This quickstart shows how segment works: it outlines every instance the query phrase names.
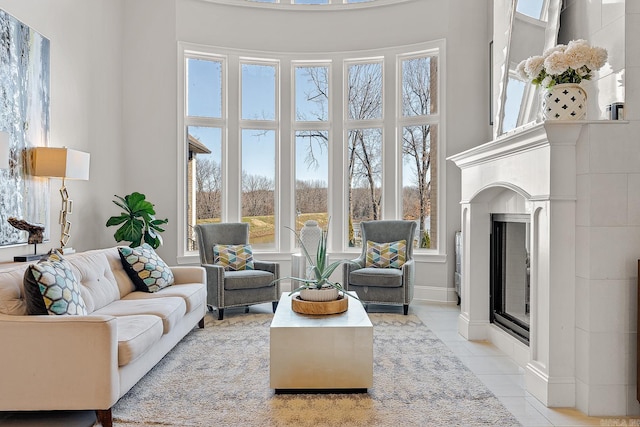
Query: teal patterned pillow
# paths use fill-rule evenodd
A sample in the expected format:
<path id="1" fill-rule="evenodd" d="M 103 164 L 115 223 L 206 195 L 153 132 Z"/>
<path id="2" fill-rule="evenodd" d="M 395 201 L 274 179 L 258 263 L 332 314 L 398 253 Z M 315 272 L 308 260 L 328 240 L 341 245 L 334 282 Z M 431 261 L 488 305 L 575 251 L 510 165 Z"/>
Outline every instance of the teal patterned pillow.
<path id="1" fill-rule="evenodd" d="M 378 243 L 370 241 L 366 241 L 366 254 L 365 267 L 388 268 L 401 268 L 406 261 L 406 255 L 407 247 L 406 240 L 402 240 L 386 243 Z"/>
<path id="2" fill-rule="evenodd" d="M 24 285 L 27 309 L 28 314 L 35 315 L 47 314 L 56 315 L 87 315 L 87 309 L 81 294 L 80 285 L 74 275 L 70 264 L 57 252 L 53 252 L 37 263 L 29 266 L 25 272 Z"/>
<path id="3" fill-rule="evenodd" d="M 145 292 L 156 292 L 166 287 L 171 286 L 174 282 L 174 277 L 172 272 L 168 265 L 160 258 L 149 244 L 145 243 L 137 248 L 125 247 L 119 247 L 118 250 L 125 270 L 134 283 L 137 290 Z"/>
<path id="4" fill-rule="evenodd" d="M 236 245 L 223 245 L 215 244 L 213 250 L 214 264 L 222 265 L 226 271 L 254 270 L 254 263 L 251 245 L 246 245 L 242 244 Z"/>

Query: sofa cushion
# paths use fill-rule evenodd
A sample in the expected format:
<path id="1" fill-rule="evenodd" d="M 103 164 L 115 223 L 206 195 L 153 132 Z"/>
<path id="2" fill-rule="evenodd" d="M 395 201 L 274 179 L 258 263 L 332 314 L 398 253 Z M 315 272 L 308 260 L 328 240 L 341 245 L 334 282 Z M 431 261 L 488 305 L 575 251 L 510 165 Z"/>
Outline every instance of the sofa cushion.
<path id="1" fill-rule="evenodd" d="M 245 270 L 243 271 L 225 271 L 224 276 L 224 289 L 229 290 L 252 289 L 274 286 L 272 282 L 276 278 L 271 272 L 260 270 Z"/>
<path id="2" fill-rule="evenodd" d="M 86 305 L 88 313 L 95 311 L 120 298 L 119 290 L 115 278 L 104 251 L 88 251 L 90 252 L 78 253 L 67 256 L 66 258 L 72 266 L 74 274 L 78 279 L 81 285 L 82 295 Z"/>
<path id="3" fill-rule="evenodd" d="M 118 365 L 122 366 L 126 365 L 135 360 L 145 352 L 162 337 L 163 331 L 163 326 L 162 321 L 158 316 L 148 315 L 132 315 L 128 316 L 120 316 L 116 318 L 117 324 L 118 356 Z"/>
<path id="4" fill-rule="evenodd" d="M 251 245 L 246 244 L 232 245 L 225 245 L 217 244 L 213 246 L 213 262 L 214 264 L 223 266 L 226 271 L 254 270 L 254 263 L 252 249 Z"/>
<path id="5" fill-rule="evenodd" d="M 133 300 L 155 298 L 163 298 L 168 296 L 173 297 L 180 297 L 186 302 L 186 312 L 189 313 L 194 309 L 205 304 L 206 298 L 206 288 L 201 284 L 181 284 L 174 286 L 168 287 L 154 293 L 150 293 L 135 291 L 122 298 L 128 300 Z"/>
<path id="6" fill-rule="evenodd" d="M 118 247 L 123 266 L 136 286 L 137 290 L 145 292 L 156 292 L 174 283 L 174 278 L 170 268 L 156 253 L 149 244 L 145 243 L 135 248 L 127 247 Z"/>
<path id="7" fill-rule="evenodd" d="M 140 315 L 144 314 L 157 316 L 161 318 L 163 323 L 163 333 L 165 334 L 171 331 L 174 326 L 179 323 L 186 312 L 186 303 L 181 297 L 166 297 L 164 298 L 157 298 L 139 299 L 131 300 L 123 299 L 115 301 L 93 313 L 94 314 L 112 315 L 117 317 L 121 316 Z"/>
<path id="8" fill-rule="evenodd" d="M 370 267 L 355 270 L 350 273 L 349 278 L 349 285 L 381 287 L 402 287 L 402 270 L 393 268 L 378 268 Z"/>
<path id="9" fill-rule="evenodd" d="M 25 272 L 24 285 L 28 313 L 34 315 L 50 314 L 55 315 L 87 315 L 87 309 L 83 298 L 82 298 L 80 285 L 72 270 L 71 264 L 55 251 L 35 264 L 31 264 Z"/>
<path id="10" fill-rule="evenodd" d="M 388 268 L 401 268 L 406 260 L 406 240 L 383 243 L 379 243 L 367 240 L 366 245 L 366 254 L 365 267 Z"/>
<path id="11" fill-rule="evenodd" d="M 27 315 L 26 301 L 24 295 L 24 286 L 23 284 L 25 272 L 27 265 L 23 263 L 6 266 L 0 269 L 0 314 L 13 315 Z"/>

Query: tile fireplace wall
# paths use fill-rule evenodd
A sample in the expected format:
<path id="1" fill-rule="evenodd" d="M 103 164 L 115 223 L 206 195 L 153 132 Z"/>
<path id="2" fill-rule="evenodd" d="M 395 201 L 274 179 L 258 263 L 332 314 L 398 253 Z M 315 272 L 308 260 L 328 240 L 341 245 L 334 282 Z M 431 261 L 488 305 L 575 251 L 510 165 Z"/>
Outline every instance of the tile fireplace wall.
<path id="1" fill-rule="evenodd" d="M 635 393 L 636 354 L 635 299 L 636 262 L 640 255 L 640 195 L 640 148 L 640 144 L 633 143 L 629 133 L 634 126 L 626 122 L 585 121 L 581 122 L 549 122 L 538 124 L 450 157 L 462 171 L 462 192 L 461 199 L 463 245 L 461 314 L 459 320 L 459 333 L 469 340 L 490 340 L 508 352 L 525 368 L 526 389 L 548 407 L 574 407 L 589 415 L 638 415 L 640 410 Z M 531 218 L 531 335 L 529 348 L 489 324 L 489 238 L 491 213 L 527 213 Z"/>

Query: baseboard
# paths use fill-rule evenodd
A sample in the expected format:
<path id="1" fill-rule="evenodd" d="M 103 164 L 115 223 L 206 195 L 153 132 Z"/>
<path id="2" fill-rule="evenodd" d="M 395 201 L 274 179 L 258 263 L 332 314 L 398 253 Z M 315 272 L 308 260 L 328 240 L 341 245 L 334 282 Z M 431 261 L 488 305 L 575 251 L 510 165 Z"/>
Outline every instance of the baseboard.
<path id="1" fill-rule="evenodd" d="M 447 303 L 457 303 L 458 297 L 457 293 L 455 292 L 455 288 L 451 288 L 428 286 L 414 286 L 414 299 L 419 300 L 438 302 Z"/>

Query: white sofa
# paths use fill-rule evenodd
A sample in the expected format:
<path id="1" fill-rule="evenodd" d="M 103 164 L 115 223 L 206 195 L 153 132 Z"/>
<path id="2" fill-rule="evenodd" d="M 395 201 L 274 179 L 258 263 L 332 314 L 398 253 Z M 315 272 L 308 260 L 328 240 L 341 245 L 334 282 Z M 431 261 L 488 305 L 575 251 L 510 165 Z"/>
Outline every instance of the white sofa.
<path id="1" fill-rule="evenodd" d="M 12 263 L 0 264 L 0 340 L 2 347 L 0 354 L 0 411 L 69 410 L 96 410 L 98 420 L 106 427 L 112 424 L 111 407 L 129 390 L 188 333 L 197 325 L 203 328 L 206 309 L 206 276 L 203 267 L 171 267 L 176 283 L 155 293 L 138 292 L 123 267 L 116 247 L 68 255 L 64 257 L 72 264 L 74 274 L 81 284 L 81 292 L 89 314 L 85 316 L 59 315 L 27 316 L 23 284 L 24 273 L 29 263 Z"/>

